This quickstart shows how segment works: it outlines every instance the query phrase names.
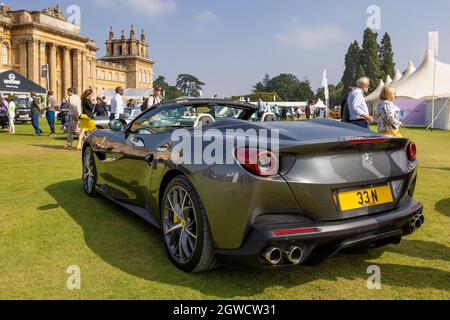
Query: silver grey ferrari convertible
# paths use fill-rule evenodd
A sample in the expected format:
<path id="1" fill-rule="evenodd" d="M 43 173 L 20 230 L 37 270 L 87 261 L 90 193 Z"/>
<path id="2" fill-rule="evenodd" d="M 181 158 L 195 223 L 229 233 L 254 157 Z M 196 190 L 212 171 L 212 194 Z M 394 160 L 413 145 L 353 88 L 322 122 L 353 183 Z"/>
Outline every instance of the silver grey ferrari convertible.
<path id="1" fill-rule="evenodd" d="M 400 243 L 402 237 L 413 233 L 424 224 L 423 206 L 413 198 L 417 175 L 416 144 L 406 139 L 388 137 L 348 124 L 326 119 L 294 122 L 279 122 L 269 114 L 263 116 L 263 121 L 254 122 L 248 121 L 256 111 L 254 106 L 248 103 L 214 99 L 186 99 L 161 104 L 156 108 L 140 114 L 128 124 L 122 120 L 112 120 L 109 130 L 100 130 L 90 135 L 84 143 L 82 176 L 84 191 L 89 196 L 102 195 L 135 213 L 159 229 L 169 257 L 173 264 L 185 272 L 199 272 L 209 270 L 220 264 L 250 267 L 266 267 L 270 268 L 299 265 L 316 265 L 343 251 L 363 253 L 372 248 Z"/>

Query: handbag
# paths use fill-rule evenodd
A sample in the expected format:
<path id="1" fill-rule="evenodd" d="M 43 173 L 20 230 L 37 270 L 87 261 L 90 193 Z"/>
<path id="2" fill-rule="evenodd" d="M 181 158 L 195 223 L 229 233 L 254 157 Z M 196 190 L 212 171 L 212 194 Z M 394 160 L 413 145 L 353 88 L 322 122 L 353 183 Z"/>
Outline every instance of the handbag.
<path id="1" fill-rule="evenodd" d="M 42 101 L 41 100 L 39 97 L 39 102 L 36 102 L 37 107 L 39 111 L 41 114 L 45 112 L 46 108 L 46 106 L 45 101 L 40 102 Z"/>

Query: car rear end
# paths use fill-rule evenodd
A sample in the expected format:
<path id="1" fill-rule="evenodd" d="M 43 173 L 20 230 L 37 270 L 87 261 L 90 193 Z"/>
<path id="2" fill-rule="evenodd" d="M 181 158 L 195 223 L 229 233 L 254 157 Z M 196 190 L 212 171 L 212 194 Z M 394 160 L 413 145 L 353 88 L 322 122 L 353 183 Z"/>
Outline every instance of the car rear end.
<path id="1" fill-rule="evenodd" d="M 300 209 L 297 213 L 274 212 L 273 207 L 269 210 L 259 209 L 260 214 L 254 217 L 242 247 L 236 250 L 219 250 L 219 255 L 225 263 L 241 263 L 257 266 L 283 266 L 299 264 L 317 264 L 333 256 L 342 250 L 355 247 L 368 248 L 394 243 L 399 243 L 402 237 L 416 231 L 424 222 L 422 205 L 413 199 L 417 176 L 418 167 L 415 144 L 407 139 L 401 139 L 349 130 L 335 130 L 331 129 L 316 140 L 310 139 L 295 143 L 294 139 L 282 145 L 275 161 L 280 164 L 277 173 L 287 184 Z M 320 124 L 309 128 L 313 131 L 327 128 Z M 334 138 L 336 132 L 344 133 Z M 269 178 L 261 175 L 260 180 Z"/>
<path id="2" fill-rule="evenodd" d="M 28 121 L 31 121 L 31 108 L 29 100 L 26 98 L 19 98 L 15 101 L 16 105 L 16 115 L 15 117 L 16 121 L 24 123 Z"/>

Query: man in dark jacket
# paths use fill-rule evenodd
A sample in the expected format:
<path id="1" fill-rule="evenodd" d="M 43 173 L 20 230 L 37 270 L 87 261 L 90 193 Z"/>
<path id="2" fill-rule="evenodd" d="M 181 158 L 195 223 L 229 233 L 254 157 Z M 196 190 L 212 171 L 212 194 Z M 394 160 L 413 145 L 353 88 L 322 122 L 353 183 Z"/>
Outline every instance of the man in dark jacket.
<path id="1" fill-rule="evenodd" d="M 105 99 L 106 99 L 105 97 L 99 98 L 101 97 L 97 97 L 97 102 L 95 110 L 95 115 L 98 116 L 108 116 L 107 103 L 106 105 Z"/>
<path id="2" fill-rule="evenodd" d="M 31 111 L 32 125 L 35 131 L 35 135 L 37 136 L 41 136 L 43 132 L 40 128 L 39 124 L 39 120 L 41 116 L 41 111 L 40 106 L 39 108 L 41 102 L 39 97 L 37 96 L 35 92 L 31 92 L 30 96 L 31 98 Z"/>

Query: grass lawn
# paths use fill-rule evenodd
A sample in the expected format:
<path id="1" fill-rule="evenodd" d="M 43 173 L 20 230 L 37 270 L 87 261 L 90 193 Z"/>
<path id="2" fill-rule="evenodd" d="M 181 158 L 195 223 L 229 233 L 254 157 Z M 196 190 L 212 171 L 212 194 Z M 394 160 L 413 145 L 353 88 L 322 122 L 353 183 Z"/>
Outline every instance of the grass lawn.
<path id="1" fill-rule="evenodd" d="M 263 299 L 450 299 L 450 132 L 436 131 L 432 133 L 421 129 L 405 129 L 401 132 L 418 144 L 421 167 L 416 196 L 425 206 L 426 224 L 419 232 L 404 239 L 400 245 L 387 247 L 386 252 L 378 258 L 379 249 L 364 256 L 341 256 L 318 267 L 299 267 L 281 270 L 251 271 L 222 268 L 203 274 L 187 275 L 173 267 L 166 256 L 159 232 L 128 212 L 102 198 L 90 199 L 83 194 L 81 183 L 81 158 L 79 152 L 63 150 L 64 135 L 53 138 L 32 136 L 31 125 L 17 125 L 17 135 L 12 136 L 0 131 L 0 166 L 1 170 L 0 197 L 0 299 Z M 382 276 L 382 290 L 368 290 L 366 284 L 368 276 L 366 268 L 371 265 L 379 265 Z M 75 264 L 81 268 L 81 290 L 67 290 L 67 267 Z M 48 127 L 43 125 L 44 132 L 49 132 Z"/>

